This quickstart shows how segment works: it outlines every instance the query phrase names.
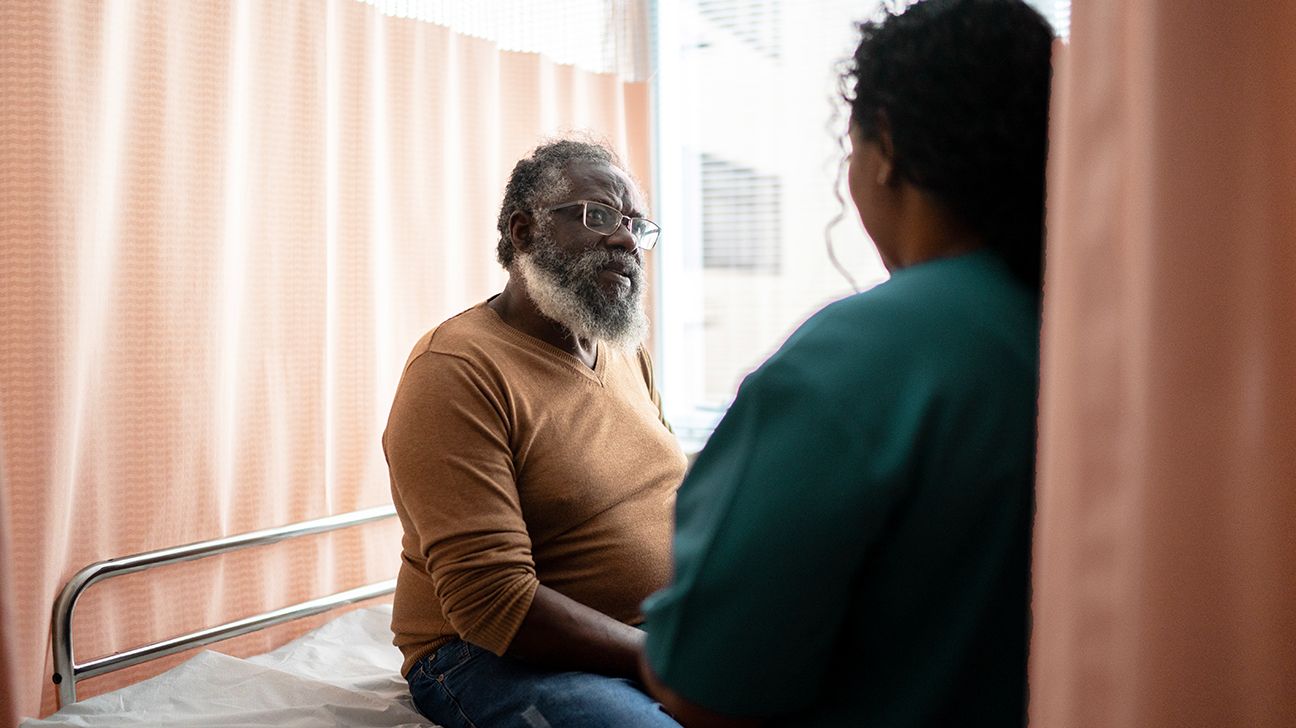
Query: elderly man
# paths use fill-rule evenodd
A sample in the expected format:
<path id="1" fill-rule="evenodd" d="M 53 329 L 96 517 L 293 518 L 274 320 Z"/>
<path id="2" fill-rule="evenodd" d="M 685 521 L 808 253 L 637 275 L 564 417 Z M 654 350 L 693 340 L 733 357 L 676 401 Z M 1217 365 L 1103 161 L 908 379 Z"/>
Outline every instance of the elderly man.
<path id="1" fill-rule="evenodd" d="M 514 167 L 500 212 L 498 258 L 510 275 L 503 292 L 451 318 L 420 339 L 405 366 L 384 437 L 393 497 L 405 534 L 392 623 L 415 704 L 427 717 L 447 727 L 678 726 L 634 683 L 642 638 L 639 602 L 669 581 L 672 508 L 686 462 L 664 420 L 643 341 L 647 325 L 642 303 L 645 281 L 641 251 L 652 247 L 661 230 L 645 217 L 642 193 L 611 152 L 598 145 L 566 140 L 541 146 Z"/>

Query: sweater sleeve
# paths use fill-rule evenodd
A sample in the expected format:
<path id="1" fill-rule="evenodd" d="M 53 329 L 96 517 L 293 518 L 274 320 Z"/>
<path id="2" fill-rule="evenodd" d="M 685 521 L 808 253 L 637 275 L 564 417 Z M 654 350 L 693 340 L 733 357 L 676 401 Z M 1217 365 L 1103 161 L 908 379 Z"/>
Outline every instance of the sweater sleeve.
<path id="1" fill-rule="evenodd" d="M 392 478 L 393 496 L 404 510 L 413 528 L 423 569 L 429 574 L 446 619 L 462 639 L 503 655 L 528 611 L 538 585 L 532 554 L 532 546 L 521 510 L 510 443 L 511 428 L 505 391 L 469 362 L 454 355 L 426 352 L 411 361 L 401 381 L 383 443 Z"/>

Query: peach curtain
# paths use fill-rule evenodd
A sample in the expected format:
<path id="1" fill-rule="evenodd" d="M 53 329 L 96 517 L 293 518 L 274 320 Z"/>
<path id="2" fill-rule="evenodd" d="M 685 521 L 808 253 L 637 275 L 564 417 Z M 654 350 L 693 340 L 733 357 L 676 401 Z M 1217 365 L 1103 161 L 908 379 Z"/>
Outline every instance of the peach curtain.
<path id="1" fill-rule="evenodd" d="M 0 598 L 3 721 L 54 709 L 48 633 L 52 599 L 74 570 L 100 559 L 268 527 L 390 502 L 379 436 L 407 348 L 430 326 L 498 289 L 504 278 L 493 259 L 496 208 L 511 164 L 544 135 L 578 127 L 604 135 L 643 176 L 648 166 L 648 86 L 610 73 L 593 73 L 419 20 L 392 17 L 354 0 L 279 2 L 66 2 L 7 0 L 0 6 L 0 153 L 3 159 L 0 310 Z M 399 530 L 390 523 L 124 578 L 88 591 L 74 627 L 81 659 L 395 575 Z M 221 644 L 220 649 L 245 655 L 292 637 L 290 629 Z M 88 696 L 158 670 L 156 665 L 86 682 L 78 691 Z"/>
<path id="2" fill-rule="evenodd" d="M 1074 4 L 1071 42 L 1056 73 L 1045 308 L 1031 680 L 1031 723 L 1050 728 L 1296 726 L 1296 48 L 1289 37 L 1296 26 L 1296 2 L 1226 4 L 1175 0 L 1093 0 Z"/>

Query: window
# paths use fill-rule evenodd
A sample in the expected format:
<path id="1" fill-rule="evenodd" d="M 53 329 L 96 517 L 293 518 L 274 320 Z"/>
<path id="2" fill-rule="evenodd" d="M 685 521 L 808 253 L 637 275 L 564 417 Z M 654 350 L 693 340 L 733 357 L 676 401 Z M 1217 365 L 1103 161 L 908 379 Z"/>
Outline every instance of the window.
<path id="1" fill-rule="evenodd" d="M 781 183 L 777 176 L 760 174 L 754 169 L 731 163 L 703 152 L 700 159 L 703 265 L 708 268 L 756 271 L 777 274 L 779 270 L 779 231 L 781 227 Z"/>
<path id="2" fill-rule="evenodd" d="M 697 8 L 703 18 L 717 28 L 723 29 L 758 53 L 776 60 L 780 56 L 779 26 L 781 1 L 777 0 L 697 0 Z"/>
<path id="3" fill-rule="evenodd" d="M 846 109 L 838 98 L 836 65 L 849 57 L 858 38 L 853 23 L 874 16 L 883 0 L 685 0 L 654 3 L 655 182 L 654 213 L 664 229 L 662 243 L 653 253 L 657 270 L 656 352 L 667 415 L 687 448 L 699 447 L 733 397 L 742 378 L 770 355 L 803 320 L 827 303 L 852 293 L 854 288 L 832 261 L 833 254 L 861 291 L 886 279 L 886 274 L 851 205 L 840 173 L 845 154 Z M 1034 4 L 1064 36 L 1069 25 L 1068 0 L 1034 0 Z M 888 6 L 908 4 L 903 0 L 888 0 Z M 832 256 L 824 233 L 830 231 Z"/>

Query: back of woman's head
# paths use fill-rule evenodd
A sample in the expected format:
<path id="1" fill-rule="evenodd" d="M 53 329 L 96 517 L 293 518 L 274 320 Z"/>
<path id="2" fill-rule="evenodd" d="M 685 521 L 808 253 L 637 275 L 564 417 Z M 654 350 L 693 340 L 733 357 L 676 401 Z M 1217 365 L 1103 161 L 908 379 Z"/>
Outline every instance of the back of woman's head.
<path id="1" fill-rule="evenodd" d="M 1044 218 L 1045 171 L 1052 31 L 1042 16 L 1020 0 L 925 0 L 896 15 L 860 25 L 862 38 L 843 80 L 851 107 L 851 120 L 869 140 L 876 141 L 882 124 L 890 135 L 894 164 L 900 177 L 934 196 L 995 249 L 1022 280 L 1037 290 L 1040 284 Z"/>

